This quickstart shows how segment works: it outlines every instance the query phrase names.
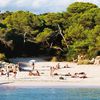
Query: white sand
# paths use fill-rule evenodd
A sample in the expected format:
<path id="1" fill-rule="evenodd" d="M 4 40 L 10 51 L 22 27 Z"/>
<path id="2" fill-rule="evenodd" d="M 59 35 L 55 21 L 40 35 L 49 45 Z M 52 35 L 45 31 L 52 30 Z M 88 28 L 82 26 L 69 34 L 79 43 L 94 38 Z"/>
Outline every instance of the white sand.
<path id="1" fill-rule="evenodd" d="M 42 86 L 100 86 L 100 65 L 78 65 L 75 63 L 64 62 L 60 62 L 61 67 L 62 68 L 54 72 L 60 74 L 57 76 L 50 76 L 50 66 L 57 66 L 55 65 L 59 62 L 37 62 L 36 65 L 35 69 L 39 70 L 40 74 L 40 76 L 30 76 L 29 77 L 28 72 L 18 72 L 15 80 L 13 77 L 13 73 L 12 75 L 10 75 L 9 79 L 5 76 L 0 76 L 0 84 L 8 86 L 37 86 L 35 87 Z M 85 72 L 87 77 L 89 77 L 84 79 L 80 78 L 72 78 L 69 76 L 64 76 L 65 74 L 70 73 L 72 74 L 70 75 L 74 75 L 74 73 L 78 73 L 81 72 Z M 70 68 L 64 68 L 62 67 L 66 65 L 67 64 L 68 64 Z M 64 80 L 60 80 L 59 77 L 62 77 L 60 76 L 64 77 Z"/>

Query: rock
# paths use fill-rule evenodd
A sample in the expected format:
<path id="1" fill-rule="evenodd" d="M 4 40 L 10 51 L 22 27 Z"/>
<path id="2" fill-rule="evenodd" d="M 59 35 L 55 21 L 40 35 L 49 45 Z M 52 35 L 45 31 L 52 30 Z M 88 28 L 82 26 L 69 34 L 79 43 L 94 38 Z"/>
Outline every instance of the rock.
<path id="1" fill-rule="evenodd" d="M 100 64 L 100 56 L 97 56 L 95 59 L 95 60 L 94 64 L 98 64 L 96 65 Z"/>

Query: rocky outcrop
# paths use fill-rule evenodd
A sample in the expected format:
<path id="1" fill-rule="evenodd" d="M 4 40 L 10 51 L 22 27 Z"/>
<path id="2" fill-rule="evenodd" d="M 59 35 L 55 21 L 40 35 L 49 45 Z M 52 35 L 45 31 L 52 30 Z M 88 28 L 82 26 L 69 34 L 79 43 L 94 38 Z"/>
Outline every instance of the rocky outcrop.
<path id="1" fill-rule="evenodd" d="M 97 56 L 95 59 L 94 64 L 100 64 L 100 56 Z"/>

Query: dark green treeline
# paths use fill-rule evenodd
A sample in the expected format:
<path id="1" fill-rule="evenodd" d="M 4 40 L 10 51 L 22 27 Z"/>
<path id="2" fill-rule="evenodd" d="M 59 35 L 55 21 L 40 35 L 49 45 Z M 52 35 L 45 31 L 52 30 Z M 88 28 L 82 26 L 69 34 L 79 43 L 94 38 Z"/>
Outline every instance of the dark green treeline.
<path id="1" fill-rule="evenodd" d="M 5 54 L 8 57 L 13 57 L 26 55 L 27 56 L 37 56 L 41 55 L 56 56 L 56 57 L 68 60 L 72 60 L 72 58 L 76 58 L 78 54 L 83 54 L 87 56 L 89 58 L 97 56 L 95 55 L 100 55 L 100 8 L 95 5 L 90 3 L 76 2 L 72 4 L 67 8 L 66 12 L 58 13 L 48 13 L 37 15 L 34 14 L 30 12 L 21 11 L 13 12 L 9 12 L 9 11 L 0 14 L 0 52 Z"/>

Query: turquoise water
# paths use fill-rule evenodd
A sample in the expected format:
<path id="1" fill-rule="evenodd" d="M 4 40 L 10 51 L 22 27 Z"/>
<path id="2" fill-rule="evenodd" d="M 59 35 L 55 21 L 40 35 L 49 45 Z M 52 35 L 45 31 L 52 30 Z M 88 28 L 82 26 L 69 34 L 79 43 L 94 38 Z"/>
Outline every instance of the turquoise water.
<path id="1" fill-rule="evenodd" d="M 25 88 L 9 87 L 0 87 L 0 100 L 100 100 L 100 88 L 89 88 L 91 89 L 87 88 L 49 88 L 51 87 L 45 88 L 38 88 L 32 87 L 34 88 L 30 87 L 32 88 Z"/>

